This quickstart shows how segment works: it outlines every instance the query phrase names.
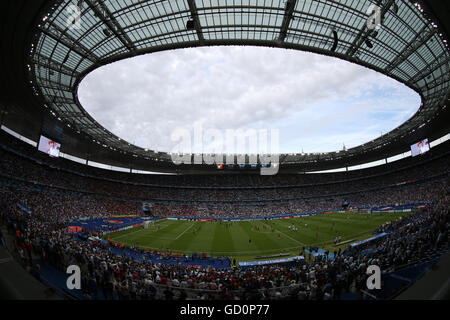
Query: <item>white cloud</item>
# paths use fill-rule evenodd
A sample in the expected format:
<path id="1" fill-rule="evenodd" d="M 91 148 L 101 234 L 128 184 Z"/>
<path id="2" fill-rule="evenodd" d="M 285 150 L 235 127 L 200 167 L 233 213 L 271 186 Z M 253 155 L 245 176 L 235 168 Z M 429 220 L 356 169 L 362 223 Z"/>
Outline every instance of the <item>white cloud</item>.
<path id="1" fill-rule="evenodd" d="M 79 96 L 83 107 L 99 122 L 109 130 L 128 141 L 143 147 L 161 151 L 171 151 L 177 143 L 170 140 L 171 133 L 177 128 L 191 129 L 195 122 L 201 122 L 205 128 L 213 128 L 221 130 L 243 128 L 275 128 L 280 130 L 280 152 L 294 152 L 331 151 L 341 148 L 343 143 L 355 146 L 379 136 L 380 131 L 388 132 L 405 120 L 419 107 L 419 96 L 403 85 L 371 70 L 334 58 L 291 50 L 254 47 L 208 47 L 160 52 L 121 61 L 99 68 L 87 76 L 80 85 Z"/>

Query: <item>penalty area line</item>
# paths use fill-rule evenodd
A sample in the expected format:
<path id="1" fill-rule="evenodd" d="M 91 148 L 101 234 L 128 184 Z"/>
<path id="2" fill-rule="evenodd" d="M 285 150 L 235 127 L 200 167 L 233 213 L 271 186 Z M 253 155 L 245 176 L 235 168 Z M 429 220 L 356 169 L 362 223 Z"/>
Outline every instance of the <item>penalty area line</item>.
<path id="1" fill-rule="evenodd" d="M 128 233 L 123 234 L 116 237 L 113 238 L 115 239 L 119 239 L 130 235 L 135 234 L 139 232 L 147 230 L 148 231 L 152 232 L 159 231 L 163 229 L 168 227 L 170 224 L 165 223 L 164 226 L 161 222 L 160 227 L 162 224 L 162 228 L 159 229 L 154 231 L 150 229 L 140 228 L 136 228 L 137 230 L 132 231 Z"/>
<path id="2" fill-rule="evenodd" d="M 277 232 L 277 231 L 284 235 L 284 236 L 289 238 L 299 244 L 303 246 L 305 246 L 307 245 L 293 238 L 286 234 L 282 231 L 274 228 L 275 231 Z M 263 223 L 267 225 L 264 221 Z"/>
<path id="3" fill-rule="evenodd" d="M 174 239 L 176 240 L 178 239 L 191 228 L 195 225 L 195 222 L 192 224 L 187 228 L 179 235 Z"/>
<path id="4" fill-rule="evenodd" d="M 135 234 L 144 230 L 146 229 L 137 229 L 139 230 L 135 230 L 131 232 L 120 235 L 116 237 L 115 236 L 113 240 L 122 238 L 130 235 Z"/>

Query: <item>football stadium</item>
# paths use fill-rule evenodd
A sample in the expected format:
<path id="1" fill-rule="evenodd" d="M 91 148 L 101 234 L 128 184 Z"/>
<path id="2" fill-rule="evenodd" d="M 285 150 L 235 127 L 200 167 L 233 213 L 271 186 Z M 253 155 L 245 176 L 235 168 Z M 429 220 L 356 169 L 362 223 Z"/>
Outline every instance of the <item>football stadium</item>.
<path id="1" fill-rule="evenodd" d="M 372 0 L 11 0 L 1 1 L 0 110 L 0 298 L 14 300 L 46 300 L 229 301 L 304 301 L 445 300 L 450 298 L 449 210 L 450 108 L 450 4 L 446 1 Z M 216 139 L 224 128 L 242 127 L 259 122 L 280 127 L 279 139 L 268 148 L 222 152 L 218 143 L 213 151 L 173 149 L 167 143 L 180 122 L 191 127 L 201 117 Z M 220 64 L 225 67 L 219 82 L 210 80 Z M 237 140 L 252 143 L 252 132 L 237 136 Z M 358 78 L 378 80 L 377 90 Z M 327 59 L 317 68 L 316 59 Z M 333 132 L 334 123 L 345 123 Z M 137 90 L 127 95 L 120 90 Z M 277 134 L 271 131 L 271 143 Z"/>

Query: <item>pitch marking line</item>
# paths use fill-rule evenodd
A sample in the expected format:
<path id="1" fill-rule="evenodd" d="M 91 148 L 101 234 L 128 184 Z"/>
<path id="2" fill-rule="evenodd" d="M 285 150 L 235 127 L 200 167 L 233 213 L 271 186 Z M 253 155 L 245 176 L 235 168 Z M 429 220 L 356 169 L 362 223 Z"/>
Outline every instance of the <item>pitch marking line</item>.
<path id="1" fill-rule="evenodd" d="M 162 230 L 166 228 L 171 225 L 173 224 L 169 223 L 163 223 L 165 222 L 161 223 L 158 226 L 162 228 L 156 229 L 156 225 L 153 225 L 151 228 L 147 229 L 151 233 L 157 232 Z"/>
<path id="2" fill-rule="evenodd" d="M 279 230 L 274 228 L 274 230 L 279 232 L 283 234 L 285 236 L 289 238 L 299 244 L 303 246 L 305 246 L 307 245 L 291 237 L 283 232 Z M 268 225 L 265 223 L 264 223 L 264 224 Z"/>
<path id="3" fill-rule="evenodd" d="M 175 238 L 175 240 L 179 239 L 181 236 L 191 228 L 193 227 L 195 223 L 192 224 L 187 228 L 179 235 Z"/>
<path id="4" fill-rule="evenodd" d="M 123 237 L 138 233 L 139 232 L 146 230 L 149 230 L 148 229 L 144 229 L 139 229 L 132 232 L 121 235 L 114 238 L 115 239 L 119 239 Z M 151 230 L 151 232 L 159 231 L 163 229 L 168 227 L 171 224 L 165 224 L 163 225 L 161 224 L 163 223 L 159 224 L 163 227 L 158 230 L 154 230 L 156 231 Z"/>
<path id="5" fill-rule="evenodd" d="M 146 229 L 138 229 L 138 230 L 128 233 L 115 237 L 114 238 L 113 240 L 122 238 L 123 237 L 131 235 L 142 231 Z"/>

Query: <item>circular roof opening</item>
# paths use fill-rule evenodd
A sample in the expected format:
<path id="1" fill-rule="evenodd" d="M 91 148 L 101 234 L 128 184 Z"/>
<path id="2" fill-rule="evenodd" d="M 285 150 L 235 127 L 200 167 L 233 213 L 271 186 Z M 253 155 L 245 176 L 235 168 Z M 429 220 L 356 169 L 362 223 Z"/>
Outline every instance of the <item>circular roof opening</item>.
<path id="1" fill-rule="evenodd" d="M 274 129 L 279 131 L 279 153 L 322 152 L 336 151 L 357 146 L 374 139 L 400 125 L 412 116 L 420 107 L 420 96 L 408 87 L 386 76 L 364 67 L 335 58 L 311 53 L 274 48 L 228 46 L 230 47 L 205 47 L 173 50 L 140 56 L 113 63 L 95 70 L 86 76 L 80 84 L 78 94 L 81 104 L 99 123 L 118 136 L 141 147 L 164 152 L 181 151 L 175 149 L 179 141 L 174 141 L 170 136 L 178 129 L 186 129 L 194 135 L 195 128 L 216 129 L 225 134 L 226 130 L 253 129 L 257 131 Z M 216 150 L 214 144 L 205 141 L 201 146 L 193 142 L 191 151 L 208 153 Z M 256 153 L 256 150 L 234 145 L 232 150 L 224 149 L 225 153 Z"/>

